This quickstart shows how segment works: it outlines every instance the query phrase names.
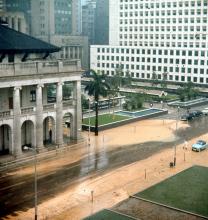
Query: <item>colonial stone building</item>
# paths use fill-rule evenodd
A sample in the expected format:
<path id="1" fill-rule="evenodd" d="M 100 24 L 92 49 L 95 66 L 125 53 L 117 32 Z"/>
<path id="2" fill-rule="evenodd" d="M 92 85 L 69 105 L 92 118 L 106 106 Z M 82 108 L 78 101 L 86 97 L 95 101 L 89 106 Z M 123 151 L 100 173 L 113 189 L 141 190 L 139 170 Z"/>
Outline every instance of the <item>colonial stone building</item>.
<path id="1" fill-rule="evenodd" d="M 79 60 L 54 60 L 50 59 L 50 54 L 59 51 L 59 48 L 4 26 L 0 24 L 0 154 L 6 153 L 18 156 L 23 154 L 23 146 L 27 146 L 36 147 L 40 149 L 46 145 L 50 147 L 53 144 L 60 147 L 64 144 L 64 140 L 74 139 L 76 140 L 80 138 L 81 122 L 81 68 Z M 70 85 L 72 89 L 71 96 L 65 100 L 63 96 L 63 86 Z M 70 129 L 64 127 L 64 122 L 67 116 L 67 122 L 70 122 Z M 51 92 L 54 96 L 51 98 Z"/>

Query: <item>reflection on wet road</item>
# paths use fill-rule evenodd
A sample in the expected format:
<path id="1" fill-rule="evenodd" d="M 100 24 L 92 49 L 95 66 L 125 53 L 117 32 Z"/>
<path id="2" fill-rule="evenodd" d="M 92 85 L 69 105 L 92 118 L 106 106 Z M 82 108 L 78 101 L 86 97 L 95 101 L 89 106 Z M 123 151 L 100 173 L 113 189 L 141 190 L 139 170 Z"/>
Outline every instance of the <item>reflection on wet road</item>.
<path id="1" fill-rule="evenodd" d="M 106 172 L 113 169 L 123 166 L 148 157 L 157 152 L 165 148 L 173 146 L 174 142 L 169 143 L 159 142 L 152 142 L 154 141 L 119 147 L 113 150 L 108 150 L 105 144 L 101 147 L 97 145 L 90 147 L 89 154 L 86 152 L 80 160 L 73 163 L 68 163 L 56 169 L 45 171 L 38 175 L 38 202 L 40 203 L 55 196 L 60 192 L 62 192 L 69 186 L 84 178 L 87 178 L 98 175 L 102 172 Z M 29 173 L 20 175 L 9 173 L 3 176 L 0 176 L 0 218 L 8 214 L 15 214 L 15 211 L 24 211 L 30 208 L 34 207 L 34 175 Z M 181 142 L 185 139 L 187 140 L 208 132 L 208 117 L 202 117 L 190 122 L 190 127 L 186 128 L 182 128 L 177 131 L 178 138 L 177 142 Z M 70 150 L 64 157 L 70 157 Z"/>

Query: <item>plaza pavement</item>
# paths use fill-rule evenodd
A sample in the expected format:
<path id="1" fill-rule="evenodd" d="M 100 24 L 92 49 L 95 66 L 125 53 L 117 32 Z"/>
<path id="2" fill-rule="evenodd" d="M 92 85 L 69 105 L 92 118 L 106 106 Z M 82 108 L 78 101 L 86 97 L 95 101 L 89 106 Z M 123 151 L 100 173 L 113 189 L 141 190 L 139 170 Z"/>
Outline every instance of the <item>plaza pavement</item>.
<path id="1" fill-rule="evenodd" d="M 98 176 L 92 176 L 69 187 L 65 191 L 46 201 L 38 205 L 38 215 L 39 219 L 62 220 L 76 220 L 81 219 L 104 208 L 110 208 L 121 201 L 125 200 L 131 195 L 143 190 L 150 186 L 163 180 L 195 164 L 208 166 L 208 150 L 197 153 L 191 151 L 191 145 L 198 139 L 203 139 L 208 140 L 208 135 L 206 134 L 190 140 L 187 147 L 184 143 L 176 146 L 177 159 L 175 168 L 170 168 L 169 163 L 173 161 L 174 153 L 174 147 L 163 150 L 147 158 L 119 168 L 103 173 Z M 147 142 L 148 141 L 154 141 L 171 142 L 178 139 L 175 133 L 176 122 L 173 120 L 165 120 L 153 119 L 142 121 L 128 125 L 100 132 L 99 137 L 95 137 L 92 133 L 90 147 L 92 149 L 100 148 L 115 149 L 121 146 Z M 34 209 L 30 209 L 24 212 L 16 212 L 17 216 L 8 216 L 4 219 L 15 219 L 26 220 L 33 219 L 34 215 Z M 56 166 L 61 166 L 61 164 L 52 163 L 48 163 L 39 164 L 38 171 L 51 170 Z M 33 173 L 32 167 L 19 170 L 19 175 L 23 172 Z M 189 126 L 187 123 L 179 122 L 178 129 L 182 129 Z M 76 155 L 73 155 L 72 160 L 77 160 Z M 87 138 L 88 132 L 83 134 Z"/>

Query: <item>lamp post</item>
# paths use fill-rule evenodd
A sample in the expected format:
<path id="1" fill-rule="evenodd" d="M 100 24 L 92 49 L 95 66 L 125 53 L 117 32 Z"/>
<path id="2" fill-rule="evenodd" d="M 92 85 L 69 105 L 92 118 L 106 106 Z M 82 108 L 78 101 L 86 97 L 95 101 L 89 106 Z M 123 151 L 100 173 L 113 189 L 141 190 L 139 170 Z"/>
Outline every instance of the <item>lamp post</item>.
<path id="1" fill-rule="evenodd" d="M 91 143 L 90 137 L 91 125 L 91 120 L 90 116 L 91 118 L 90 110 L 90 106 L 91 108 L 90 103 L 90 99 L 88 99 L 89 103 L 88 116 L 89 116 L 88 125 L 88 142 L 87 153 L 88 155 L 87 156 L 88 160 L 87 158 L 88 162 L 87 161 L 88 165 L 88 173 L 89 171 L 89 151 Z"/>
<path id="2" fill-rule="evenodd" d="M 38 211 L 37 196 L 37 149 L 36 145 L 35 148 L 27 147 L 29 146 L 24 146 L 24 150 L 30 150 L 34 152 L 34 198 L 35 214 L 34 219 L 37 220 L 38 214 L 37 216 Z"/>
<path id="3" fill-rule="evenodd" d="M 176 127 L 176 132 L 177 134 L 178 127 L 179 113 L 180 108 L 178 105 L 177 110 L 177 114 Z M 176 166 L 176 143 L 174 146 L 174 166 Z"/>
<path id="4" fill-rule="evenodd" d="M 35 171 L 34 176 L 34 185 L 35 199 L 35 220 L 37 220 L 37 149 L 35 146 L 34 153 L 34 173 Z"/>

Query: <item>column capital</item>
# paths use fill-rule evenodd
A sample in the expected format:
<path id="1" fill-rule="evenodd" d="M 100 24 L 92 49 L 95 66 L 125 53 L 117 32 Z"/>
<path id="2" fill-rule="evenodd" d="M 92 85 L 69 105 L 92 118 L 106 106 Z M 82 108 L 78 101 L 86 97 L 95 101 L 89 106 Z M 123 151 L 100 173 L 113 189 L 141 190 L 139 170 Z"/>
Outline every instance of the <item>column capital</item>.
<path id="1" fill-rule="evenodd" d="M 23 88 L 20 86 L 16 86 L 15 88 L 14 86 L 14 90 L 21 90 Z"/>
<path id="2" fill-rule="evenodd" d="M 39 87 L 43 88 L 44 86 L 44 84 L 40 83 L 41 84 L 37 84 L 37 88 L 41 88 Z"/>
<path id="3" fill-rule="evenodd" d="M 64 82 L 57 82 L 57 85 L 60 86 L 64 85 Z"/>

